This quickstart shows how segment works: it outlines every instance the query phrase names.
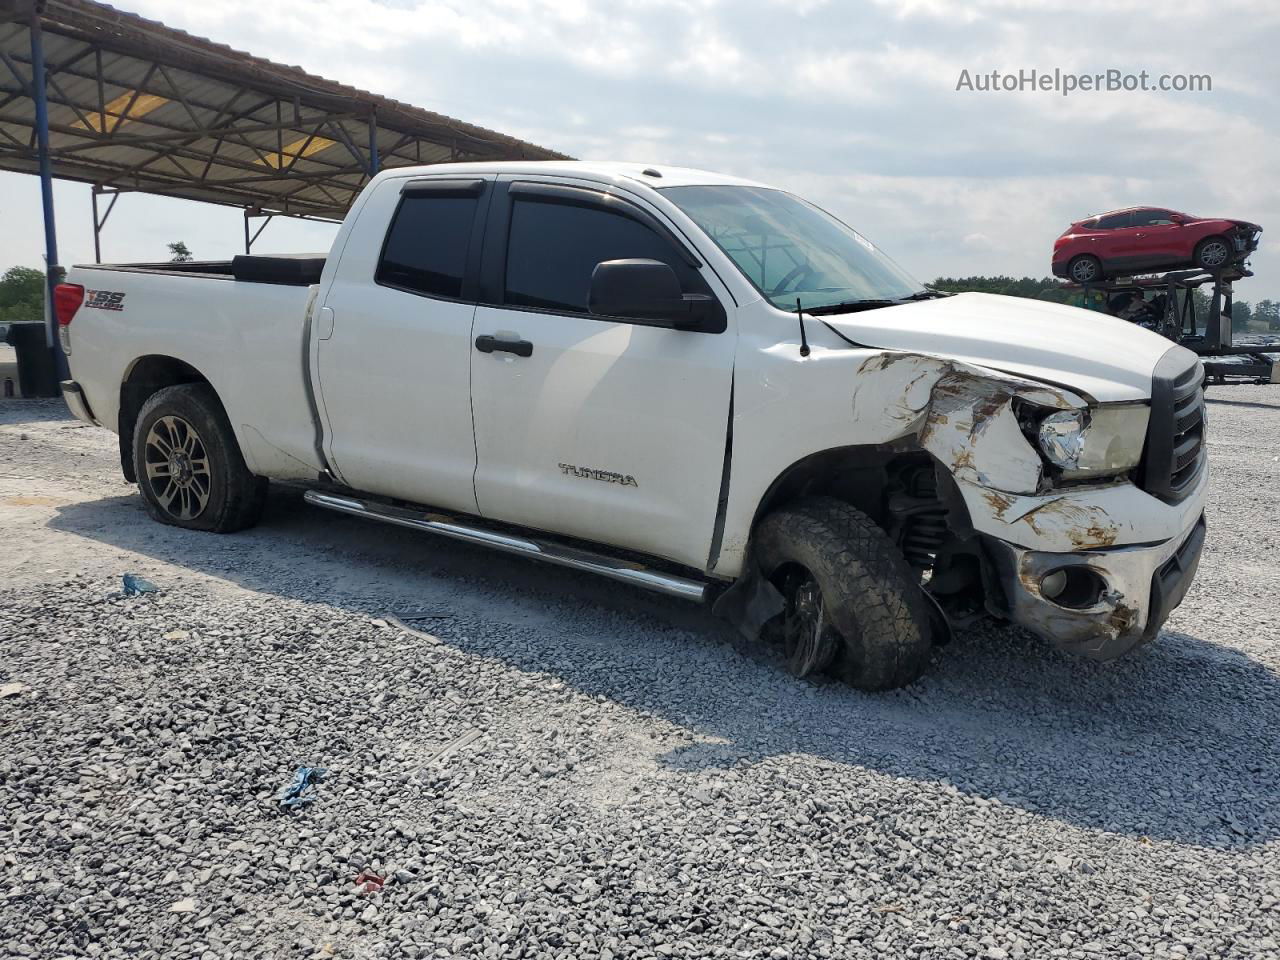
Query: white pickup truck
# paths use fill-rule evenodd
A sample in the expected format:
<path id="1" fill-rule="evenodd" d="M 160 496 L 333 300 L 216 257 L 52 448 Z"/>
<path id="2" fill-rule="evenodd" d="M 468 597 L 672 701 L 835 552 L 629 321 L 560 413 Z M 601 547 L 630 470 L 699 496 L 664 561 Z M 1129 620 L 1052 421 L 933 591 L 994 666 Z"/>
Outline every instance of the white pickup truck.
<path id="1" fill-rule="evenodd" d="M 1066 649 L 1105 660 L 1150 640 L 1190 585 L 1204 540 L 1203 374 L 1195 355 L 1125 321 L 1058 305 L 982 294 L 940 295 L 926 290 L 854 229 L 790 193 L 731 177 L 678 168 L 578 162 L 509 162 L 397 168 L 377 175 L 354 204 L 327 257 L 236 257 L 232 262 L 75 267 L 54 298 L 73 377 L 63 391 L 76 416 L 119 432 L 122 467 L 158 521 L 223 533 L 257 521 L 268 480 L 304 485 L 311 504 L 514 552 L 713 604 L 747 634 L 775 636 L 796 673 L 827 669 L 865 690 L 898 687 L 917 678 L 952 625 L 986 613 L 1025 626 Z"/>

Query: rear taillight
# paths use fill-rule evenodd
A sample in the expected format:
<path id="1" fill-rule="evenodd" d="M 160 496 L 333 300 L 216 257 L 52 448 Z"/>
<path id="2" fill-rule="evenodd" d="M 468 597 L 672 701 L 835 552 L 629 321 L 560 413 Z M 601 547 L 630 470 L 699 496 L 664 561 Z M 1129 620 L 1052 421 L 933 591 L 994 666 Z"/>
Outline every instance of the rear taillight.
<path id="1" fill-rule="evenodd" d="M 53 304 L 54 314 L 59 325 L 64 327 L 70 324 L 84 300 L 85 294 L 85 289 L 82 285 L 62 283 L 55 286 L 53 294 Z"/>

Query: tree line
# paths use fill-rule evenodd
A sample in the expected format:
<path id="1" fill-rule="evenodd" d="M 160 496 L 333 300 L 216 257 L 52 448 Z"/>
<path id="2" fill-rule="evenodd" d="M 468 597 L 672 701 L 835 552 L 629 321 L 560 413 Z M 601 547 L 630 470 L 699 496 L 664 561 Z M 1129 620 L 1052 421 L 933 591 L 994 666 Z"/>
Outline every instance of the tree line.
<path id="1" fill-rule="evenodd" d="M 43 319 L 45 275 L 42 270 L 27 267 L 17 266 L 9 269 L 0 278 L 0 322 L 39 321 Z"/>

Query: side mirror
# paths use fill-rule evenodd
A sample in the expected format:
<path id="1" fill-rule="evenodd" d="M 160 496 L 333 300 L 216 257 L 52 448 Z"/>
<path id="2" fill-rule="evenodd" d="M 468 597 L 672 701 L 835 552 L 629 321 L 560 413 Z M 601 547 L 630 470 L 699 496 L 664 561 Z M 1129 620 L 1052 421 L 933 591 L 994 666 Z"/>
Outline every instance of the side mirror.
<path id="1" fill-rule="evenodd" d="M 594 315 L 654 321 L 654 325 L 667 326 L 676 329 L 698 329 L 702 324 L 703 312 L 699 307 L 711 299 L 699 295 L 684 296 L 677 274 L 670 265 L 657 260 L 636 258 L 599 262 L 592 272 L 587 309 Z"/>
<path id="2" fill-rule="evenodd" d="M 1175 225 L 1181 225 L 1186 222 L 1185 218 L 1179 214 L 1170 214 L 1169 220 Z"/>

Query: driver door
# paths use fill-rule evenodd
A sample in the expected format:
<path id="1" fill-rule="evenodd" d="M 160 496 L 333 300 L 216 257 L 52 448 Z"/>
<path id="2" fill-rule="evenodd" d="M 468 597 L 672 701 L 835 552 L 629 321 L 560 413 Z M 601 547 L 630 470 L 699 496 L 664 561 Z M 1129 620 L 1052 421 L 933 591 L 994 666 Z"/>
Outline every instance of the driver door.
<path id="1" fill-rule="evenodd" d="M 713 536 L 725 458 L 735 343 L 734 328 L 724 321 L 717 332 L 678 331 L 641 320 L 595 316 L 586 309 L 592 271 L 599 262 L 630 258 L 658 259 L 674 266 L 686 292 L 711 293 L 722 304 L 732 302 L 718 280 L 650 209 L 614 193 L 549 178 L 513 177 L 500 182 L 492 203 L 482 268 L 482 301 L 476 312 L 470 365 L 476 451 L 475 491 L 480 512 L 485 517 L 659 556 L 705 570 Z"/>
<path id="2" fill-rule="evenodd" d="M 1178 250 L 1181 227 L 1170 219 L 1170 212 L 1166 210 L 1151 210 L 1143 212 L 1136 224 L 1138 241 L 1137 253 L 1141 258 L 1141 264 L 1152 266 L 1175 264 L 1186 257 L 1180 256 Z"/>

